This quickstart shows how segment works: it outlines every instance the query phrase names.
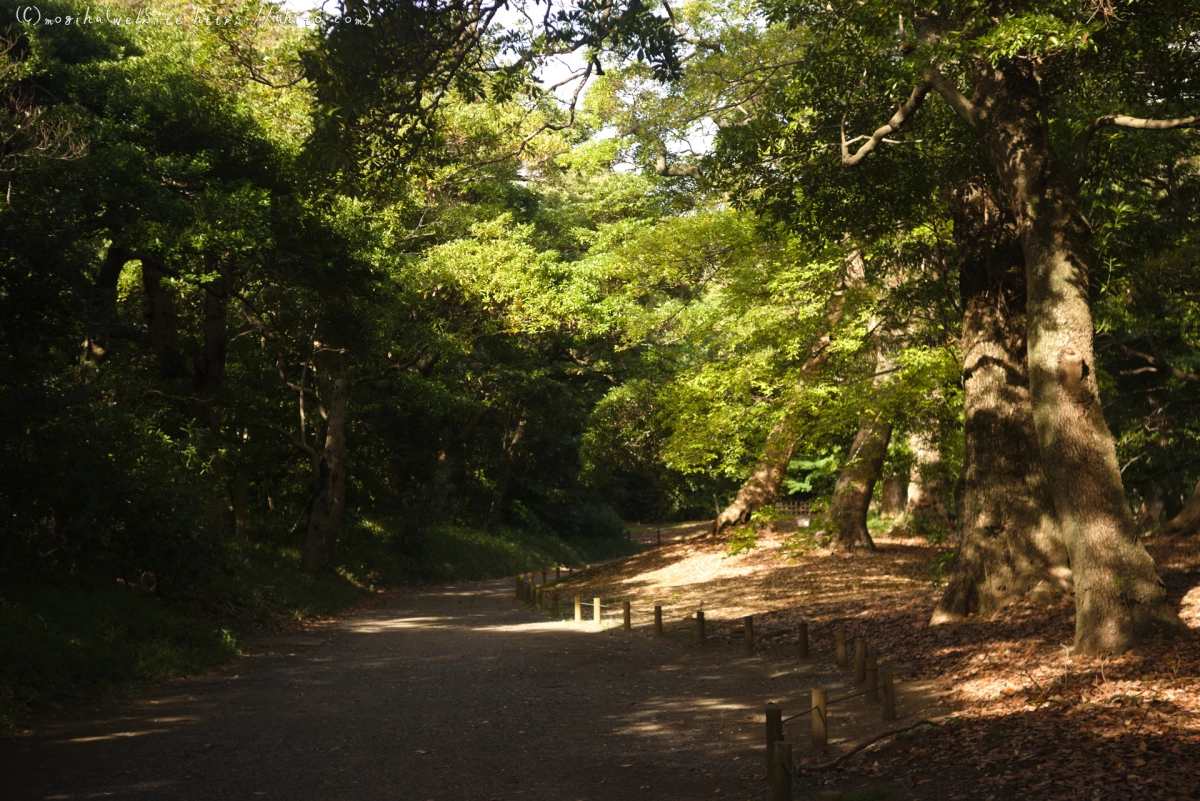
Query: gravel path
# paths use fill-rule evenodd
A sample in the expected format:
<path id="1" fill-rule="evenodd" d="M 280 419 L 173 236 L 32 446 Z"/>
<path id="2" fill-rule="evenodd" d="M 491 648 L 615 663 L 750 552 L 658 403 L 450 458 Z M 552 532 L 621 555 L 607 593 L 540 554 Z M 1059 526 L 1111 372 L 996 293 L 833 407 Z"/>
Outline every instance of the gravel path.
<path id="1" fill-rule="evenodd" d="M 747 656 L 739 643 L 692 644 L 677 620 L 675 635 L 659 641 L 639 633 L 550 621 L 512 600 L 509 581 L 448 586 L 400 595 L 391 603 L 330 624 L 305 637 L 269 639 L 219 675 L 162 684 L 141 700 L 90 718 L 54 722 L 35 735 L 0 741 L 0 795 L 8 801 L 58 799 L 399 799 L 406 801 L 629 801 L 763 798 L 767 790 L 763 763 L 761 709 L 768 700 L 799 709 L 813 683 L 843 688 L 846 679 L 816 665 L 795 662 L 793 649 L 782 646 Z M 805 755 L 802 729 L 794 732 L 798 760 Z M 847 725 L 850 742 L 860 732 Z"/>

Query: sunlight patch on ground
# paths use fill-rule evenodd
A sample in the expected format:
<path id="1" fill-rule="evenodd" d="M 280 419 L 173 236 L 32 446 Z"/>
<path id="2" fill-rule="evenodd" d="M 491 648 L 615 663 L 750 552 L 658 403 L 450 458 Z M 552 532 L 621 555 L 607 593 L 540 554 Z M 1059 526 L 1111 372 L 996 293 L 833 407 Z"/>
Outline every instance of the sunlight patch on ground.
<path id="1" fill-rule="evenodd" d="M 1182 599 L 1180 610 L 1180 616 L 1184 623 L 1193 629 L 1200 628 L 1200 584 L 1190 590 Z"/>

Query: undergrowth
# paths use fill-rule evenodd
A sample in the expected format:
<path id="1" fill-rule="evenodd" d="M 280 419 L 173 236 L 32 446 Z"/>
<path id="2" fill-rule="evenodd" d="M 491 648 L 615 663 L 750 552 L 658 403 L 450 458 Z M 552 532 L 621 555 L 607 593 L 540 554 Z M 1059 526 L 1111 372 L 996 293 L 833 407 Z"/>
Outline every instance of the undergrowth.
<path id="1" fill-rule="evenodd" d="M 573 565 L 625 555 L 638 549 L 625 539 L 598 538 L 560 539 L 550 534 L 503 529 L 494 533 L 445 525 L 416 535 L 386 521 L 360 520 L 347 525 L 333 570 L 317 575 L 300 572 L 297 548 L 261 543 L 229 543 L 224 549 L 221 567 L 202 584 L 160 598 L 139 587 L 95 575 L 53 570 L 29 561 L 0 568 L 0 732 L 31 716 L 134 693 L 145 682 L 210 671 L 238 655 L 240 640 L 249 632 L 331 615 L 355 605 L 384 587 L 418 583 L 481 580 L 557 565 Z"/>

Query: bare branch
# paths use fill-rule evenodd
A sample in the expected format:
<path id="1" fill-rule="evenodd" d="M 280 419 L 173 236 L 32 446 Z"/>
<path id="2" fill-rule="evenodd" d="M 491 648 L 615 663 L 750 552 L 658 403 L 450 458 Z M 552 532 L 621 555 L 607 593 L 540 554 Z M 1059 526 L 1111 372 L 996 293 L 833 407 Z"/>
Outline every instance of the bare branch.
<path id="1" fill-rule="evenodd" d="M 844 115 L 841 124 L 841 141 L 842 163 L 847 166 L 856 166 L 887 136 L 900 130 L 903 125 L 920 107 L 932 86 L 927 82 L 914 88 L 908 100 L 901 106 L 887 123 L 876 130 L 864 144 L 854 154 L 850 153 L 849 143 L 845 137 L 845 119 Z"/>
<path id="2" fill-rule="evenodd" d="M 1131 117 L 1122 115 L 1106 115 L 1097 118 L 1087 125 L 1080 134 L 1077 140 L 1071 179 L 1072 188 L 1077 188 L 1087 170 L 1087 152 L 1091 142 L 1097 132 L 1106 127 L 1119 127 L 1140 130 L 1169 130 L 1183 128 L 1200 128 L 1200 115 L 1173 119 L 1152 119 Z"/>

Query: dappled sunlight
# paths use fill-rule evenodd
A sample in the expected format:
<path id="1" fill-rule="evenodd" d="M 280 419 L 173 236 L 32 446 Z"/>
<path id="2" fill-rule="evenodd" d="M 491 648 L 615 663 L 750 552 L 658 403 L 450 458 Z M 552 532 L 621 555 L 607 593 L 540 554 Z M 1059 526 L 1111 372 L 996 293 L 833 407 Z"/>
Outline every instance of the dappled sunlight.
<path id="1" fill-rule="evenodd" d="M 170 729 L 146 729 L 148 730 L 115 732 L 108 734 L 73 738 L 66 741 L 70 743 L 84 743 L 97 742 L 122 738 L 138 737 L 153 734 L 160 734 L 170 731 Z"/>

